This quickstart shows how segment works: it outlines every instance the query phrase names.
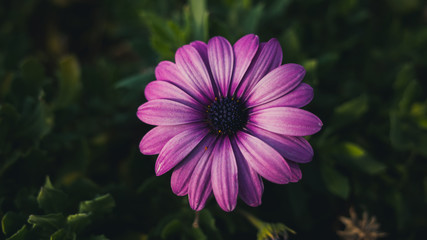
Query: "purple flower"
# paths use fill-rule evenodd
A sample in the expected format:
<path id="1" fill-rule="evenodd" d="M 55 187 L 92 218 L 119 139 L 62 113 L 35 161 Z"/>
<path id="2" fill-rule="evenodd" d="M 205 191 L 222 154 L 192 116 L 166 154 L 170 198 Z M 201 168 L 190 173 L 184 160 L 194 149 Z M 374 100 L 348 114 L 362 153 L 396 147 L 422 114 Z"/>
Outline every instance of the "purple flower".
<path id="1" fill-rule="evenodd" d="M 300 108 L 309 103 L 313 97 L 313 89 L 307 84 L 301 82 L 306 72 L 302 66 L 291 63 L 282 65 L 282 48 L 276 39 L 260 43 L 257 35 L 249 34 L 238 40 L 233 46 L 224 37 L 214 37 L 207 43 L 195 41 L 178 49 L 175 56 L 175 63 L 167 61 L 160 62 L 155 70 L 156 80 L 148 84 L 145 90 L 145 95 L 148 101 L 139 107 L 137 113 L 138 118 L 145 123 L 157 126 L 146 134 L 140 144 L 141 153 L 149 155 L 159 154 L 155 167 L 156 176 L 162 175 L 172 169 L 171 186 L 174 193 L 180 196 L 188 195 L 190 207 L 197 211 L 203 209 L 207 200 L 213 193 L 220 207 L 226 211 L 231 211 L 235 208 L 238 195 L 249 206 L 260 206 L 263 189 L 262 177 L 274 183 L 283 184 L 299 181 L 302 175 L 298 163 L 306 163 L 311 161 L 314 151 L 304 137 L 318 132 L 322 126 L 321 120 L 313 114 Z"/>

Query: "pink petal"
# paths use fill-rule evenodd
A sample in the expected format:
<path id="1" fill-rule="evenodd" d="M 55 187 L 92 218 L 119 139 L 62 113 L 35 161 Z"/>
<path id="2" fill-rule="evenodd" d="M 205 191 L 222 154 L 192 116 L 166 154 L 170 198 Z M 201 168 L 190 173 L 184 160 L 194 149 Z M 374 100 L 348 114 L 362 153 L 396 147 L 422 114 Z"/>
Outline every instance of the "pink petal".
<path id="1" fill-rule="evenodd" d="M 288 165 L 290 166 L 291 172 L 291 177 L 290 182 L 298 182 L 302 177 L 302 173 L 299 167 L 299 165 L 291 161 L 288 161 Z"/>
<path id="2" fill-rule="evenodd" d="M 175 194 L 179 196 L 185 196 L 188 192 L 188 186 L 194 170 L 196 166 L 200 160 L 207 150 L 207 148 L 211 145 L 215 138 L 206 136 L 194 149 L 194 150 L 177 165 L 174 170 L 171 177 L 171 186 L 172 190 Z"/>
<path id="3" fill-rule="evenodd" d="M 300 84 L 305 74 L 305 69 L 301 65 L 295 64 L 289 63 L 291 64 L 285 64 L 273 70 L 263 77 L 252 89 L 249 95 L 247 102 L 247 106 L 255 106 L 263 104 L 274 100 L 281 97 L 291 91 Z"/>
<path id="4" fill-rule="evenodd" d="M 140 120 L 148 124 L 155 125 L 176 125 L 195 122 L 201 121 L 203 118 L 203 113 L 200 112 L 191 107 L 181 103 L 175 101 L 164 99 L 158 99 L 149 101 L 140 106 L 138 109 L 137 115 Z"/>
<path id="5" fill-rule="evenodd" d="M 155 70 L 155 75 L 157 80 L 170 82 L 184 91 L 198 101 L 205 104 L 209 104 L 210 102 L 206 100 L 201 92 L 197 90 L 193 84 L 188 80 L 186 80 L 179 70 L 175 64 L 169 61 L 161 61 L 157 66 Z"/>
<path id="6" fill-rule="evenodd" d="M 311 135 L 318 132 L 321 128 L 323 124 L 319 118 L 313 114 L 307 111 L 301 109 L 289 107 L 274 107 L 276 108 L 263 109 L 252 113 L 249 117 L 249 121 L 253 123 L 257 126 L 266 130 L 280 134 L 294 136 L 304 136 Z"/>
<path id="7" fill-rule="evenodd" d="M 242 154 L 247 161 L 249 165 L 253 169 L 264 178 L 272 182 L 282 184 L 288 183 L 290 180 L 291 171 L 288 164 L 279 153 L 267 144 L 261 140 L 255 137 L 244 132 L 238 132 L 236 136 L 236 142 Z"/>
<path id="8" fill-rule="evenodd" d="M 182 132 L 177 135 L 168 141 L 165 145 L 160 152 L 157 160 L 155 166 L 155 170 L 157 177 L 165 173 L 174 167 L 186 157 L 200 142 L 208 133 L 208 129 L 204 128 L 198 129 L 193 129 L 193 128 Z"/>
<path id="9" fill-rule="evenodd" d="M 148 101 L 158 99 L 167 99 L 176 101 L 192 107 L 199 110 L 203 110 L 203 105 L 195 100 L 196 99 L 189 95 L 184 91 L 178 87 L 171 83 L 166 81 L 152 81 L 146 86 L 145 91 L 145 96 Z"/>
<path id="10" fill-rule="evenodd" d="M 188 198 L 190 206 L 193 210 L 198 211 L 202 210 L 205 205 L 207 200 L 212 193 L 211 174 L 212 159 L 211 156 L 214 146 L 208 146 L 199 160 L 192 174 L 188 187 Z"/>
<path id="11" fill-rule="evenodd" d="M 248 205 L 253 207 L 258 206 L 261 204 L 262 195 L 264 188 L 262 180 L 258 173 L 250 167 L 247 161 L 243 156 L 237 144 L 235 139 L 232 139 L 231 141 L 233 149 L 236 159 L 238 170 L 239 194 L 240 198 Z"/>
<path id="12" fill-rule="evenodd" d="M 306 163 L 311 161 L 313 156 L 313 150 L 311 146 L 305 138 L 301 137 L 289 136 L 277 134 L 263 129 L 256 126 L 252 124 L 248 124 L 247 127 L 252 135 L 260 139 L 272 147 L 277 151 L 287 160 L 294 161 L 300 163 Z"/>
<path id="13" fill-rule="evenodd" d="M 258 52 L 244 77 L 237 91 L 237 97 L 242 97 L 245 101 L 248 94 L 258 81 L 262 79 L 267 73 L 280 66 L 282 61 L 282 50 L 278 40 L 273 38 L 264 45 L 259 48 Z"/>
<path id="14" fill-rule="evenodd" d="M 158 154 L 166 143 L 173 137 L 178 134 L 189 129 L 194 128 L 201 128 L 196 124 L 185 124 L 181 125 L 163 126 L 158 126 L 149 131 L 143 138 L 140 143 L 139 147 L 141 152 L 146 155 L 151 155 Z"/>
<path id="15" fill-rule="evenodd" d="M 233 73 L 233 77 L 231 83 L 230 91 L 230 95 L 233 95 L 236 89 L 243 78 L 243 77 L 250 65 L 254 57 L 257 52 L 259 45 L 259 37 L 253 34 L 248 34 L 237 41 L 233 46 L 235 60 Z"/>
<path id="16" fill-rule="evenodd" d="M 283 96 L 275 100 L 258 106 L 253 108 L 253 111 L 275 107 L 293 107 L 298 108 L 303 107 L 309 103 L 313 98 L 313 88 L 309 85 L 305 83 L 300 83 L 295 89 Z"/>
<path id="17" fill-rule="evenodd" d="M 214 195 L 218 204 L 223 210 L 228 212 L 234 210 L 237 202 L 238 190 L 238 171 L 236 161 L 230 141 L 227 135 L 226 137 L 220 138 L 218 140 L 213 151 L 212 158 L 212 169 L 211 173 L 212 187 Z"/>
<path id="18" fill-rule="evenodd" d="M 177 50 L 175 57 L 177 66 L 183 76 L 194 84 L 199 91 L 201 91 L 207 100 L 215 98 L 214 89 L 210 78 L 208 69 L 199 53 L 195 48 L 190 45 L 185 45 Z"/>
<path id="19" fill-rule="evenodd" d="M 228 95 L 228 90 L 230 85 L 234 63 L 233 49 L 231 45 L 225 38 L 221 37 L 214 37 L 209 40 L 208 45 L 208 53 L 209 63 L 213 77 L 219 89 L 222 96 L 225 97 Z"/>

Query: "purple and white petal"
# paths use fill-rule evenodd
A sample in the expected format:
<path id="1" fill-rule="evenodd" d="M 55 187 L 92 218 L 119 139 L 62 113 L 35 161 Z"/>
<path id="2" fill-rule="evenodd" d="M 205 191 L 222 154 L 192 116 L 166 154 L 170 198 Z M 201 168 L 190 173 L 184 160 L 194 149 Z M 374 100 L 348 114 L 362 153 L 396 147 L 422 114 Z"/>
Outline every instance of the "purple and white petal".
<path id="1" fill-rule="evenodd" d="M 319 118 L 313 114 L 305 110 L 289 107 L 276 107 L 274 108 L 264 109 L 251 113 L 249 117 L 249 121 L 257 126 L 266 130 L 280 134 L 294 136 L 305 136 L 314 134 L 318 132 L 321 128 L 323 124 Z"/>
<path id="2" fill-rule="evenodd" d="M 188 188 L 188 198 L 190 206 L 193 210 L 198 211 L 202 210 L 204 207 L 208 198 L 212 195 L 212 191 L 211 170 L 212 162 L 211 154 L 213 150 L 214 146 L 208 146 L 199 160 L 194 170 L 189 183 Z"/>
<path id="3" fill-rule="evenodd" d="M 233 95 L 248 69 L 254 57 L 257 52 L 259 45 L 259 39 L 257 35 L 249 34 L 239 39 L 233 46 L 233 49 L 235 60 L 233 71 L 233 76 L 230 87 L 229 96 Z"/>
<path id="4" fill-rule="evenodd" d="M 149 101 L 140 106 L 138 109 L 137 115 L 140 120 L 148 124 L 153 125 L 174 125 L 190 123 L 196 122 L 200 122 L 203 118 L 203 114 L 192 107 L 175 101 L 164 99 L 157 99 L 155 100 Z"/>
<path id="5" fill-rule="evenodd" d="M 266 75 L 252 88 L 247 101 L 247 106 L 255 106 L 270 102 L 279 98 L 291 91 L 299 85 L 303 78 L 305 74 L 305 70 L 302 66 L 297 64 L 289 63 L 290 64 L 285 64 L 273 70 Z"/>
<path id="6" fill-rule="evenodd" d="M 300 83 L 295 89 L 283 96 L 273 101 L 254 107 L 253 110 L 254 111 L 276 107 L 292 107 L 299 108 L 303 107 L 309 103 L 313 98 L 313 88 L 309 85 L 305 83 Z"/>
<path id="7" fill-rule="evenodd" d="M 237 144 L 235 139 L 230 140 L 233 148 L 234 156 L 235 154 L 238 170 L 239 196 L 246 204 L 253 207 L 261 205 L 261 200 L 264 188 L 262 179 L 256 171 L 250 167 L 247 161 L 242 154 Z"/>
<path id="8" fill-rule="evenodd" d="M 222 97 L 226 97 L 228 93 L 229 88 L 233 71 L 234 63 L 234 58 L 233 49 L 231 45 L 225 38 L 221 37 L 214 37 L 209 40 L 208 45 L 208 55 L 209 63 L 214 80 L 220 92 Z"/>
<path id="9" fill-rule="evenodd" d="M 272 182 L 280 184 L 284 184 L 290 181 L 291 172 L 290 168 L 288 164 L 282 156 L 277 151 L 267 144 L 258 138 L 244 132 L 238 132 L 236 136 L 236 142 L 242 154 L 247 161 L 249 165 L 253 169 L 264 178 Z"/>
<path id="10" fill-rule="evenodd" d="M 186 157 L 202 140 L 208 133 L 208 129 L 204 128 L 196 129 L 198 128 L 193 128 L 182 132 L 171 139 L 167 142 L 160 152 L 157 160 L 155 166 L 155 170 L 157 177 L 167 172 L 174 167 Z"/>
<path id="11" fill-rule="evenodd" d="M 207 100 L 215 98 L 214 89 L 207 67 L 199 53 L 195 48 L 190 45 L 185 45 L 178 49 L 175 56 L 176 64 L 182 75 L 187 79 L 191 81 L 194 86 L 202 93 Z"/>
<path id="12" fill-rule="evenodd" d="M 248 124 L 247 127 L 250 133 L 263 141 L 272 147 L 282 155 L 285 159 L 300 163 L 306 163 L 311 161 L 313 156 L 313 150 L 311 146 L 305 138 L 296 136 L 290 136 L 277 134 L 263 129 L 256 126 L 252 124 Z"/>
<path id="13" fill-rule="evenodd" d="M 197 101 L 187 93 L 178 87 L 171 83 L 166 81 L 152 81 L 146 86 L 145 91 L 145 96 L 148 101 L 158 99 L 167 99 L 176 101 L 192 107 L 199 110 L 203 110 L 203 105 Z"/>
<path id="14" fill-rule="evenodd" d="M 178 134 L 191 128 L 196 129 L 201 128 L 200 124 L 181 124 L 183 125 L 159 126 L 158 126 L 149 131 L 142 139 L 139 145 L 140 150 L 143 154 L 147 155 L 151 155 L 158 154 L 167 142 L 173 137 Z"/>
<path id="15" fill-rule="evenodd" d="M 237 97 L 240 97 L 244 100 L 246 100 L 248 94 L 255 85 L 268 73 L 281 65 L 283 55 L 281 47 L 277 39 L 273 38 L 266 43 L 265 44 L 261 44 L 257 54 L 254 58 L 250 66 L 240 84 L 237 91 Z"/>
<path id="16" fill-rule="evenodd" d="M 224 136 L 226 137 L 219 138 L 216 144 L 211 157 L 212 159 L 212 168 L 211 173 L 212 187 L 214 195 L 218 204 L 223 210 L 228 212 L 234 210 L 237 202 L 238 190 L 238 170 L 236 160 L 228 136 Z"/>
<path id="17" fill-rule="evenodd" d="M 172 190 L 176 195 L 181 196 L 188 194 L 188 188 L 190 180 L 193 174 L 195 168 L 198 163 L 208 148 L 214 142 L 215 138 L 210 136 L 206 136 L 178 165 L 174 169 L 171 178 L 171 186 Z"/>

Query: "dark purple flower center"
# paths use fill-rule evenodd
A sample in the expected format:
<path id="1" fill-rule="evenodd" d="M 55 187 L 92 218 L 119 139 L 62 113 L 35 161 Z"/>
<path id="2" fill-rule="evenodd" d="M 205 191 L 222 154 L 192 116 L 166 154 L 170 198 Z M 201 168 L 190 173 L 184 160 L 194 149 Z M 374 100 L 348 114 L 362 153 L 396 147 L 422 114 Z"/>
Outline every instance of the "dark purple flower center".
<path id="1" fill-rule="evenodd" d="M 228 134 L 226 135 L 231 135 L 235 133 L 239 130 L 243 129 L 247 122 L 248 115 L 243 104 L 238 99 L 232 98 L 215 98 L 215 100 L 212 104 L 208 106 L 207 114 L 207 118 L 213 132 L 219 135 Z"/>

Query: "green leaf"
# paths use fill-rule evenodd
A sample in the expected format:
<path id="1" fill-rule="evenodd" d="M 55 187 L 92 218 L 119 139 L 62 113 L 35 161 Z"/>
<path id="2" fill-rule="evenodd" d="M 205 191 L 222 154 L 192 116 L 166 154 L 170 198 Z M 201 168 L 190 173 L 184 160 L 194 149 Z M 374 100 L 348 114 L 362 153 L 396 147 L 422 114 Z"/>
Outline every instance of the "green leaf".
<path id="1" fill-rule="evenodd" d="M 25 240 L 30 239 L 26 237 L 29 236 L 29 231 L 27 227 L 27 225 L 25 225 L 14 234 L 10 237 L 5 240 Z"/>
<path id="2" fill-rule="evenodd" d="M 34 96 L 38 96 L 39 92 L 40 91 L 45 79 L 44 69 L 43 65 L 36 59 L 31 57 L 24 60 L 21 65 L 21 69 L 23 81 L 24 85 L 23 86 L 27 94 Z"/>
<path id="3" fill-rule="evenodd" d="M 359 119 L 368 111 L 369 106 L 368 95 L 362 95 L 358 97 L 343 103 L 334 109 L 334 116 L 330 124 L 335 130 L 339 128 L 347 125 L 354 122 Z"/>
<path id="4" fill-rule="evenodd" d="M 110 212 L 115 205 L 115 202 L 112 196 L 108 193 L 108 194 L 103 195 L 96 198 L 95 199 L 81 202 L 79 208 L 79 213 L 86 213 L 95 212 L 93 213 L 102 212 Z"/>
<path id="5" fill-rule="evenodd" d="M 108 238 L 103 235 L 98 235 L 96 236 L 92 236 L 87 239 L 88 240 L 110 240 Z"/>
<path id="6" fill-rule="evenodd" d="M 347 199 L 349 195 L 350 191 L 350 186 L 348 178 L 333 168 L 325 165 L 321 167 L 321 173 L 325 184 L 328 190 L 335 195 L 344 199 Z"/>
<path id="7" fill-rule="evenodd" d="M 171 237 L 171 236 L 175 236 L 179 233 L 182 233 L 184 227 L 179 219 L 175 219 L 171 221 L 163 228 L 163 229 L 161 233 L 161 238 L 163 239 L 167 239 Z"/>
<path id="8" fill-rule="evenodd" d="M 30 215 L 28 219 L 28 223 L 33 224 L 34 227 L 39 227 L 43 229 L 50 230 L 56 230 L 64 226 L 65 222 L 65 218 L 62 213 L 52 213 L 54 214 L 40 215 Z"/>
<path id="9" fill-rule="evenodd" d="M 53 186 L 49 178 L 50 177 L 46 177 L 46 181 L 44 186 L 41 189 L 38 195 L 37 200 L 40 208 L 44 210 L 48 213 L 54 213 L 61 212 L 65 209 L 66 205 L 67 196 L 64 192 L 53 187 Z"/>
<path id="10" fill-rule="evenodd" d="M 81 231 L 92 222 L 88 214 L 84 213 L 77 213 L 79 214 L 69 215 L 67 218 L 67 224 L 70 230 L 74 232 L 79 232 Z"/>
<path id="11" fill-rule="evenodd" d="M 190 0 L 190 7 L 193 18 L 194 23 L 193 34 L 194 40 L 199 40 L 203 41 L 207 40 L 208 36 L 208 12 L 206 8 L 206 0 Z"/>
<path id="12" fill-rule="evenodd" d="M 380 173 L 385 171 L 386 165 L 376 160 L 371 156 L 360 146 L 350 142 L 346 142 L 340 146 L 341 150 L 339 154 L 340 157 L 345 159 L 349 161 L 351 165 L 368 174 L 373 175 Z"/>
<path id="13" fill-rule="evenodd" d="M 61 228 L 50 236 L 50 240 L 76 240 L 77 238 L 76 234 L 73 232 L 66 231 L 64 228 Z"/>
<path id="14" fill-rule="evenodd" d="M 70 55 L 61 58 L 59 64 L 59 70 L 58 74 L 59 82 L 59 92 L 56 100 L 55 101 L 55 107 L 64 107 L 68 105 L 74 101 L 80 92 L 81 88 L 81 73 L 80 66 L 78 60 L 75 56 Z"/>
<path id="15" fill-rule="evenodd" d="M 20 229 L 23 224 L 25 224 L 25 217 L 22 216 L 22 215 L 12 212 L 7 212 L 3 217 L 1 221 L 2 229 L 4 235 L 9 236 L 11 235 Z"/>

